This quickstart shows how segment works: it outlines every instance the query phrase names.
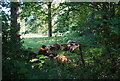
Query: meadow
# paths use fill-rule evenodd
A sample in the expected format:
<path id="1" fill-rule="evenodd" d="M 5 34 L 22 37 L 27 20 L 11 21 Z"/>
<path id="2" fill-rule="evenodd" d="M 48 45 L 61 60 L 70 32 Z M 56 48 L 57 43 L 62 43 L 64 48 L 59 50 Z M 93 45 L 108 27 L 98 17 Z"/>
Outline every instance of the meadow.
<path id="1" fill-rule="evenodd" d="M 61 51 L 61 50 L 58 50 L 56 51 L 57 55 L 63 55 L 67 57 L 71 63 L 67 64 L 66 63 L 62 63 L 58 61 L 52 61 L 48 57 L 42 55 L 38 55 L 37 58 L 35 58 L 35 60 L 34 59 L 32 59 L 33 61 L 32 61 L 32 65 L 31 66 L 32 67 L 32 73 L 30 71 L 31 75 L 33 76 L 31 77 L 32 79 L 42 79 L 43 78 L 43 79 L 65 79 L 65 78 L 67 79 L 70 78 L 70 76 L 67 76 L 69 71 L 70 72 L 72 70 L 72 68 L 79 67 L 78 65 L 81 65 L 81 69 L 83 69 L 82 66 L 80 63 L 78 63 L 80 59 L 79 51 L 78 53 L 71 53 L 69 51 Z M 49 37 L 41 37 L 41 38 L 24 38 L 23 40 L 24 40 L 24 44 L 23 45 L 25 49 L 28 49 L 28 50 L 34 51 L 34 52 L 38 52 L 39 47 L 43 45 L 51 45 L 55 43 L 58 42 L 59 44 L 67 44 L 67 40 L 66 41 L 62 41 L 62 39 L 63 37 L 51 37 L 49 38 Z M 39 71 L 37 72 L 39 75 L 36 75 L 36 73 L 35 70 Z M 70 74 L 72 78 L 73 74 Z M 41 72 L 44 74 L 44 76 L 42 75 Z M 70 69 L 68 68 L 69 65 Z M 37 62 L 36 62 L 36 59 L 37 59 Z M 43 77 L 40 77 L 40 76 L 43 76 Z M 44 76 L 46 76 L 45 78 Z M 80 68 L 77 68 L 80 69 Z M 58 39 L 56 40 L 56 39 Z M 67 69 L 69 69 L 67 70 Z M 59 41 L 59 42 L 58 41 Z M 77 70 L 77 69 L 76 69 Z M 29 78 L 30 78 L 30 77 Z"/>
<path id="2" fill-rule="evenodd" d="M 64 41 L 61 40 L 62 39 L 62 37 L 41 37 L 41 38 L 24 38 L 24 44 L 23 45 L 25 49 L 31 50 L 31 51 L 38 52 L 40 46 L 41 47 L 42 45 L 51 45 L 57 42 L 59 44 L 61 45 L 61 44 L 67 44 L 67 41 L 64 42 Z M 70 53 L 69 51 L 61 51 L 61 50 L 58 50 L 56 52 L 58 55 L 63 55 L 69 58 L 69 59 L 76 58 L 77 59 L 81 58 L 79 57 L 79 52 L 76 54 L 76 53 Z M 57 40 L 56 40 L 57 39 Z M 58 41 L 57 40 L 58 40 Z"/>
<path id="3" fill-rule="evenodd" d="M 86 40 L 86 36 L 85 38 L 84 36 L 79 38 L 79 37 L 62 36 L 60 37 L 50 37 L 32 38 L 24 38 L 24 43 L 23 45 L 25 49 L 27 49 L 31 50 L 35 52 L 38 52 L 39 47 L 42 45 L 51 45 L 57 42 L 57 43 L 62 44 L 66 44 L 69 39 L 72 40 L 76 40 L 78 42 L 83 44 L 82 49 L 83 57 L 85 61 L 85 67 L 84 69 L 81 62 L 80 51 L 78 51 L 75 53 L 71 53 L 68 51 L 64 51 L 58 50 L 55 52 L 59 55 L 63 55 L 67 57 L 70 61 L 70 63 L 64 63 L 57 61 L 52 61 L 47 57 L 42 55 L 38 55 L 37 58 L 37 62 L 33 60 L 31 67 L 32 67 L 32 73 L 30 72 L 32 76 L 31 78 L 34 79 L 100 79 L 98 78 L 103 79 L 117 77 L 118 77 L 118 74 L 114 74 L 114 72 L 111 76 L 112 66 L 111 61 L 112 60 L 108 59 L 102 55 L 104 48 L 105 47 L 93 47 L 95 46 L 91 44 L 89 44 L 93 42 L 87 42 L 91 40 L 89 39 Z M 39 74 L 40 75 L 36 75 L 35 69 L 36 71 L 37 69 L 37 74 Z M 68 38 L 65 38 L 66 37 Z"/>

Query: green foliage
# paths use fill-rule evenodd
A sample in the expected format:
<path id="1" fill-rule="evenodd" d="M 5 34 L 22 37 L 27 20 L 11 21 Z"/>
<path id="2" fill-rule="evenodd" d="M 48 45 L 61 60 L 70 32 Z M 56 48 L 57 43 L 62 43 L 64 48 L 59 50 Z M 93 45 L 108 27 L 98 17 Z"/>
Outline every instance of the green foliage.
<path id="1" fill-rule="evenodd" d="M 41 59 L 39 63 L 43 63 L 38 65 L 40 69 L 40 73 L 42 70 L 42 73 L 47 77 L 45 78 L 52 79 L 58 79 L 56 78 L 63 79 L 94 79 L 110 79 L 117 78 L 119 77 L 118 73 L 119 73 L 117 69 L 115 72 L 116 73 L 112 73 L 114 69 L 114 67 L 116 67 L 112 61 L 112 59 L 108 59 L 108 58 L 104 56 L 105 47 L 101 45 L 99 47 L 96 43 L 96 45 L 92 45 L 92 43 L 94 43 L 91 39 L 94 39 L 92 38 L 90 39 L 90 36 L 88 41 L 88 37 L 84 37 L 84 36 L 80 38 L 77 36 L 76 35 L 76 40 L 83 44 L 82 48 L 86 65 L 86 67 L 85 72 L 83 69 L 81 63 L 80 63 L 77 62 L 79 61 L 80 57 L 79 54 L 67 52 L 65 51 L 57 51 L 56 53 L 59 55 L 64 55 L 70 59 L 70 64 L 65 64 L 63 67 L 63 63 L 58 62 L 56 61 L 52 61 L 49 59 L 44 59 L 47 57 L 42 56 L 38 56 L 39 59 Z M 43 44 L 47 45 L 49 44 L 53 44 L 55 39 L 54 38 L 43 38 L 39 39 L 37 38 L 32 40 L 36 43 L 37 41 L 41 40 L 41 45 Z M 26 41 L 33 41 L 29 39 L 25 39 L 26 43 L 28 47 L 33 46 L 33 50 L 32 48 L 33 51 L 36 46 L 36 45 L 34 46 L 34 42 L 32 46 L 31 43 L 27 44 L 28 42 Z M 60 36 L 58 40 L 61 45 L 62 43 L 61 38 L 65 38 Z M 41 74 L 39 78 L 43 78 L 41 76 Z M 66 43 L 65 40 L 64 43 Z M 38 77 L 37 74 L 36 77 Z M 89 42 L 92 41 L 91 43 Z M 50 39 L 48 40 L 46 39 Z M 44 41 L 45 39 L 46 41 Z M 47 41 L 47 43 L 45 42 Z M 76 64 L 78 63 L 78 65 Z M 33 78 L 35 78 L 34 76 Z M 118 66 L 117 67 L 118 69 Z"/>
<path id="2" fill-rule="evenodd" d="M 25 31 L 22 32 L 27 33 L 31 33 L 29 32 L 34 33 L 46 33 L 47 30 L 46 29 L 46 25 L 45 25 L 47 20 L 47 16 L 46 11 L 44 7 L 41 5 L 44 5 L 44 3 L 40 2 L 39 3 L 35 2 L 31 2 L 27 3 L 28 2 L 23 2 L 21 5 L 21 11 L 22 9 L 20 16 L 21 14 L 21 21 L 25 21 Z M 45 31 L 39 31 L 41 30 L 45 30 Z M 23 25 L 22 29 L 24 27 Z"/>
<path id="3" fill-rule="evenodd" d="M 2 10 L 2 22 L 3 30 L 2 28 L 3 34 L 2 33 L 3 45 L 3 59 L 2 57 L 3 65 L 3 79 L 7 78 L 11 80 L 16 79 L 14 80 L 23 79 L 119 79 L 120 75 L 120 70 L 119 72 L 120 67 L 120 63 L 119 62 L 120 58 L 119 49 L 120 45 L 118 39 L 120 39 L 120 35 L 119 31 L 120 21 L 119 13 L 120 9 L 119 3 L 110 3 L 107 2 L 103 3 L 61 3 L 57 8 L 53 8 L 54 14 L 53 13 L 54 17 L 57 14 L 57 19 L 55 23 L 54 22 L 53 32 L 56 33 L 60 33 L 59 32 L 63 34 L 62 36 L 48 37 L 34 38 L 27 38 L 23 39 L 24 43 L 20 42 L 16 42 L 11 40 L 10 31 L 12 28 L 10 25 L 9 21 L 13 19 L 12 18 Z M 71 53 L 68 51 L 62 51 L 60 50 L 56 51 L 57 54 L 66 56 L 70 61 L 70 63 L 63 63 L 58 60 L 52 60 L 45 56 L 41 55 L 37 55 L 37 58 L 31 60 L 30 62 L 29 55 L 19 50 L 22 48 L 31 50 L 35 52 L 38 52 L 39 47 L 43 45 L 51 45 L 57 42 L 60 44 L 66 44 L 68 40 L 73 40 L 82 44 L 82 47 L 81 45 L 83 55 L 85 62 L 85 68 L 82 67 L 82 63 L 80 57 L 80 51 L 77 51 L 77 53 Z M 46 25 L 47 21 L 47 17 L 46 15 L 47 9 L 42 8 L 43 4 L 44 3 L 25 3 L 21 4 L 22 11 L 21 15 L 21 19 L 25 19 L 26 21 L 27 28 L 27 32 L 46 32 L 47 30 Z M 9 7 L 9 3 L 5 3 L 1 5 L 4 7 Z M 23 44 L 23 47 L 21 47 L 21 44 Z M 58 14 L 55 12 L 59 12 L 59 14 Z M 42 30 L 37 30 L 39 29 L 44 29 Z"/>
<path id="4" fill-rule="evenodd" d="M 1 15 L 2 13 L 2 28 L 3 26 L 2 31 L 2 54 L 3 52 L 2 59 L 2 68 L 3 66 L 2 70 L 3 74 L 2 72 L 3 77 L 1 78 L 6 79 L 12 80 L 17 79 L 23 79 L 25 78 L 24 74 L 25 76 L 25 72 L 26 74 L 28 70 L 24 67 L 27 66 L 23 63 L 25 63 L 24 58 L 22 60 L 20 59 L 21 57 L 21 53 L 18 53 L 18 49 L 19 51 L 22 47 L 21 48 L 22 42 L 23 41 L 16 41 L 21 39 L 18 38 L 20 37 L 14 37 L 13 34 L 13 33 L 16 29 L 14 27 L 14 31 L 12 26 L 11 28 L 11 24 L 10 22 L 12 19 L 9 14 L 2 10 Z M 6 8 L 9 12 L 10 3 L 2 3 L 2 7 Z M 14 35 L 16 34 L 15 32 Z M 14 39 L 14 42 L 13 40 Z"/>

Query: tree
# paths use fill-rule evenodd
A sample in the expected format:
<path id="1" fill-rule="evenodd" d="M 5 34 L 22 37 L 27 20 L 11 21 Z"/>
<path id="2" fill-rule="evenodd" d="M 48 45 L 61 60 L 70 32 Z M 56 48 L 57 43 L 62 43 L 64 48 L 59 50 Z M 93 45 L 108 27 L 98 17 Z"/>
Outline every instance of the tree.
<path id="1" fill-rule="evenodd" d="M 19 14 L 19 3 L 18 2 L 11 2 L 10 6 L 11 6 L 11 30 L 10 30 L 11 41 L 13 41 L 14 43 L 16 43 L 16 46 L 15 47 L 17 46 L 17 44 L 19 44 L 20 43 L 20 34 L 19 34 L 19 31 L 20 31 L 20 22 L 19 22 L 20 14 Z M 19 45 L 18 45 L 19 46 Z"/>
<path id="2" fill-rule="evenodd" d="M 32 2 L 28 3 L 24 2 L 21 6 L 22 11 L 21 16 L 22 16 L 21 19 L 24 19 L 26 23 L 26 25 L 27 29 L 26 27 L 28 33 L 29 32 L 36 33 L 34 32 L 39 33 L 47 33 L 48 30 L 48 37 L 51 37 L 52 35 L 52 15 L 51 11 L 52 13 L 52 7 L 51 9 L 52 5 L 52 2 L 46 2 L 48 3 L 41 2 L 36 3 L 38 2 L 34 2 L 30 3 Z M 48 26 L 48 28 L 45 27 Z M 34 23 L 31 23 L 32 22 Z"/>
<path id="3" fill-rule="evenodd" d="M 51 3 L 53 2 L 48 2 L 48 37 L 52 37 L 52 24 L 51 11 Z"/>
<path id="4" fill-rule="evenodd" d="M 119 16 L 118 18 L 119 10 L 119 3 L 111 2 L 106 2 L 102 3 L 91 3 L 92 7 L 95 11 L 94 10 L 95 16 L 98 16 L 94 19 L 96 20 L 95 23 L 96 24 L 95 33 L 97 34 L 97 38 L 99 38 L 99 39 L 104 46 L 106 50 L 105 55 L 110 56 L 111 56 L 112 50 L 112 49 L 116 49 L 117 51 L 118 45 L 118 41 L 119 35 L 118 31 L 115 30 L 119 30 L 118 25 L 120 25 L 118 22 L 119 22 Z M 114 30 L 114 34 L 113 32 Z"/>

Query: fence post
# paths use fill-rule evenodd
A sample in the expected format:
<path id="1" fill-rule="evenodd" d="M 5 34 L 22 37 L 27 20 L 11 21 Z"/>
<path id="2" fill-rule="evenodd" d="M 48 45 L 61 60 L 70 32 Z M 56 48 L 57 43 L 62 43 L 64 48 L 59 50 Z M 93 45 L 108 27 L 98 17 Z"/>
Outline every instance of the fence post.
<path id="1" fill-rule="evenodd" d="M 84 69 L 85 67 L 85 62 L 83 56 L 82 50 L 80 44 L 79 46 L 80 53 L 80 57 L 83 67 Z"/>

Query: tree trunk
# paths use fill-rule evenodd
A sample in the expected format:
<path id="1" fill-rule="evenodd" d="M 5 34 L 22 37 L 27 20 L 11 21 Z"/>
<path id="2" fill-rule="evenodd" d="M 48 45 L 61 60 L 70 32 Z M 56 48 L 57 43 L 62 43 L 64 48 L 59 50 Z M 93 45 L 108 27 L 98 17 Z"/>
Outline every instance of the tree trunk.
<path id="1" fill-rule="evenodd" d="M 51 10 L 51 3 L 53 2 L 49 2 L 48 5 L 48 37 L 52 37 L 52 23 Z"/>
<path id="2" fill-rule="evenodd" d="M 20 18 L 19 11 L 19 3 L 17 2 L 11 2 L 11 6 L 10 4 L 11 8 L 11 30 L 10 31 L 11 41 L 17 44 L 19 44 L 20 40 L 20 34 L 19 33 L 20 29 L 20 25 L 19 18 Z"/>

